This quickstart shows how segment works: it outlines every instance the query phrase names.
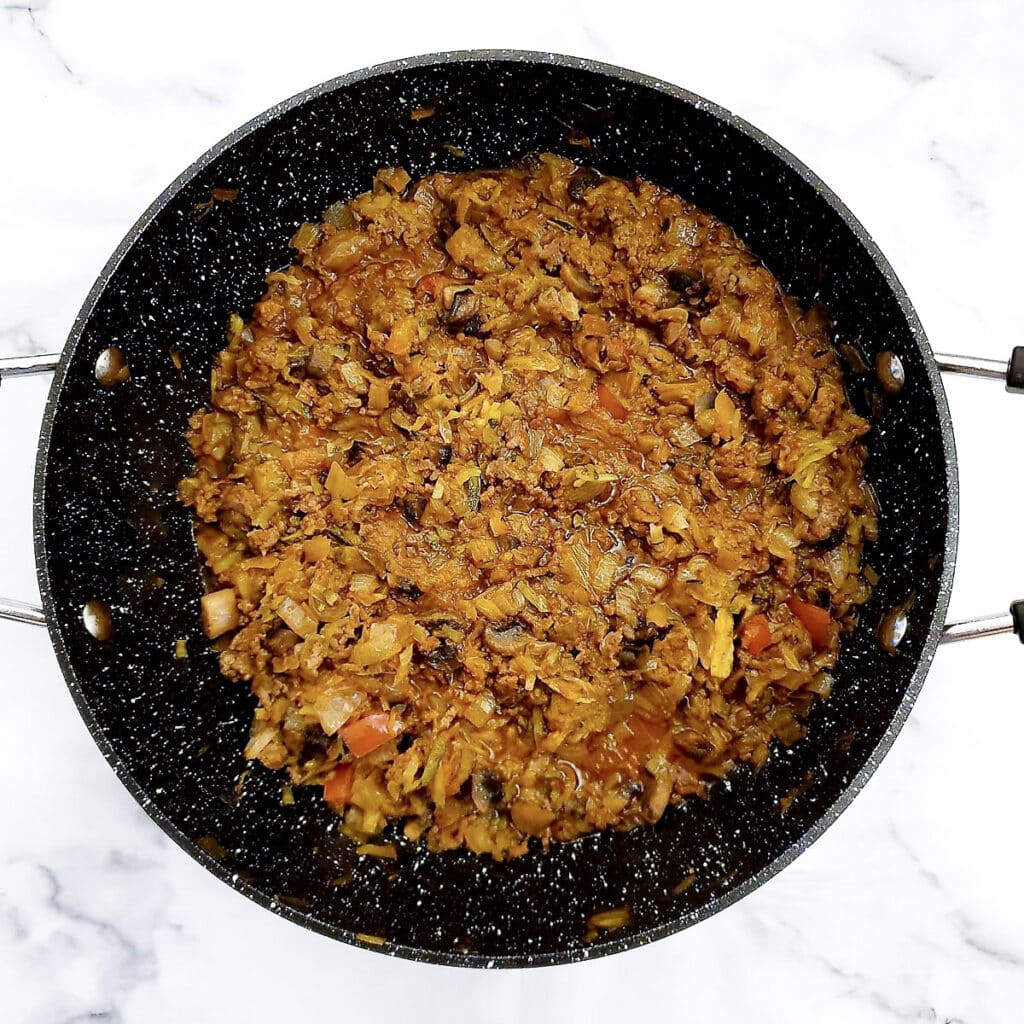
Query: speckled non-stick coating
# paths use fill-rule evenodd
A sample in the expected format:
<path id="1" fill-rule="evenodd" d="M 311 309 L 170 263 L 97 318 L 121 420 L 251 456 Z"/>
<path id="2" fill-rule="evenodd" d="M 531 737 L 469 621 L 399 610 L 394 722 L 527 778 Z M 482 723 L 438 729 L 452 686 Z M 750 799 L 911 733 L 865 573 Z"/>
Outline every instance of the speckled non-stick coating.
<path id="1" fill-rule="evenodd" d="M 143 216 L 104 270 L 73 329 L 53 385 L 41 438 L 35 501 L 39 580 L 57 654 L 84 719 L 120 778 L 164 830 L 219 877 L 285 917 L 348 942 L 361 933 L 384 938 L 384 952 L 436 962 L 478 966 L 539 965 L 594 957 L 658 938 L 701 920 L 768 879 L 820 834 L 863 785 L 903 723 L 934 653 L 951 582 L 956 536 L 956 459 L 943 391 L 918 320 L 886 261 L 845 207 L 798 161 L 739 119 L 680 89 L 611 67 L 553 55 L 487 52 L 422 57 L 350 75 L 311 90 L 260 116 L 198 160 Z M 872 434 L 869 475 L 880 500 L 882 539 L 867 556 L 882 579 L 856 633 L 844 642 L 834 695 L 811 715 L 809 738 L 771 758 L 759 775 L 741 770 L 706 801 L 693 800 L 648 829 L 598 835 L 500 864 L 459 851 L 436 856 L 403 844 L 397 863 L 356 858 L 315 789 L 297 790 L 294 806 L 281 806 L 281 776 L 243 761 L 253 700 L 242 686 L 223 680 L 197 622 L 202 580 L 188 512 L 176 503 L 175 485 L 189 467 L 185 420 L 207 397 L 209 368 L 233 309 L 247 315 L 268 271 L 289 262 L 287 240 L 300 222 L 365 189 L 380 166 L 402 164 L 412 175 L 504 164 L 533 149 L 560 152 L 621 176 L 643 175 L 711 211 L 737 229 L 791 293 L 828 304 L 842 340 L 858 343 L 869 357 L 886 348 L 900 354 L 908 381 L 902 393 L 885 399 L 884 417 Z M 879 615 L 914 593 L 908 635 L 896 655 L 884 653 L 874 635 Z M 111 390 L 99 386 L 93 373 L 97 355 L 112 344 L 125 352 L 132 378 Z M 586 916 L 625 903 L 633 909 L 633 925 L 584 944 Z M 92 598 L 110 605 L 117 635 L 101 645 L 83 627 L 81 609 Z M 199 217 L 196 208 L 218 187 L 238 188 L 238 197 Z M 850 376 L 850 391 L 861 410 L 869 374 Z M 803 783 L 807 787 L 782 816 L 779 798 Z M 592 140 L 590 151 L 570 143 L 571 128 Z M 670 891 L 693 869 L 696 881 L 678 896 Z M 188 638 L 189 658 L 173 658 L 177 638 Z M 435 106 L 433 118 L 410 120 L 416 106 Z"/>

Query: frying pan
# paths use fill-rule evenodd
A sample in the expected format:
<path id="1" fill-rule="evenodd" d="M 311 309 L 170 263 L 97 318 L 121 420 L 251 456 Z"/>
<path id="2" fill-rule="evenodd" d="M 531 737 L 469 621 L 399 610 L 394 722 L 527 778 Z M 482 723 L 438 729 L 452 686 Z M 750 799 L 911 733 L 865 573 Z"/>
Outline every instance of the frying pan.
<path id="1" fill-rule="evenodd" d="M 1007 614 L 944 627 L 957 543 L 957 465 L 940 368 L 1024 383 L 1024 351 L 1006 364 L 932 356 L 917 316 L 884 256 L 837 197 L 797 159 L 739 118 L 674 86 L 607 65 L 549 54 L 480 51 L 419 57 L 360 71 L 310 89 L 261 115 L 206 153 L 164 192 L 131 229 L 92 287 L 61 356 L 4 360 L 3 377 L 55 369 L 39 442 L 34 498 L 35 549 L 42 608 L 4 601 L 0 614 L 47 624 L 63 674 L 84 721 L 119 778 L 168 835 L 219 878 L 281 916 L 341 940 L 408 958 L 464 966 L 513 967 L 574 961 L 647 943 L 700 921 L 755 889 L 806 849 L 853 799 L 884 756 L 910 711 L 940 641 L 1019 628 L 1021 605 Z M 176 484 L 190 471 L 186 418 L 207 400 L 210 367 L 232 310 L 248 314 L 268 271 L 290 262 L 287 241 L 298 224 L 369 187 L 377 168 L 401 163 L 412 175 L 508 164 L 528 151 L 556 151 L 625 178 L 641 175 L 695 202 L 732 226 L 802 303 L 824 302 L 837 323 L 837 342 L 862 354 L 847 370 L 850 399 L 874 421 L 867 472 L 881 507 L 880 538 L 866 556 L 881 578 L 852 635 L 844 638 L 831 697 L 811 711 L 807 739 L 773 754 L 760 772 L 740 769 L 704 799 L 670 809 L 656 826 L 594 835 L 500 864 L 459 850 L 438 855 L 401 842 L 397 863 L 357 857 L 315 788 L 298 788 L 292 805 L 282 803 L 281 776 L 242 759 L 254 702 L 245 687 L 225 681 L 197 620 L 203 581 L 189 512 L 176 501 Z M 627 903 L 633 923 L 585 942 L 587 916 Z M 887 352 L 896 357 L 906 383 L 893 395 L 880 389 L 873 363 Z M 128 363 L 127 380 L 109 372 L 111 347 Z M 433 117 L 413 120 L 416 107 L 434 107 Z"/>

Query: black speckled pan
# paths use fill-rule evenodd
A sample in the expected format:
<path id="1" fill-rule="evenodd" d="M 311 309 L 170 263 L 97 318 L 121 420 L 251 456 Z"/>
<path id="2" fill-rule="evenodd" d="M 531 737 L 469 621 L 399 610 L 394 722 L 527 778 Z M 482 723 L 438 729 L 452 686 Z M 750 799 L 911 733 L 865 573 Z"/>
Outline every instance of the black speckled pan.
<path id="1" fill-rule="evenodd" d="M 939 374 L 913 309 L 883 255 L 836 196 L 794 157 L 743 121 L 682 89 L 617 68 L 548 54 L 481 52 L 422 57 L 351 74 L 299 95 L 253 120 L 199 159 L 143 215 L 108 263 L 76 321 L 52 386 L 40 443 L 34 503 L 39 582 L 56 653 L 84 720 L 120 778 L 164 831 L 217 876 L 277 914 L 333 937 L 395 955 L 447 964 L 504 967 L 552 964 L 608 954 L 657 939 L 700 921 L 764 883 L 816 839 L 865 784 L 906 718 L 935 652 L 952 578 L 957 531 L 957 474 L 951 428 Z M 707 799 L 670 810 L 655 827 L 598 835 L 502 864 L 461 852 L 434 855 L 402 845 L 397 863 L 356 857 L 315 789 L 297 790 L 292 806 L 281 805 L 281 777 L 243 760 L 253 700 L 244 687 L 223 680 L 197 622 L 202 580 L 188 512 L 175 501 L 175 486 L 187 470 L 186 419 L 206 399 L 211 358 L 223 345 L 230 311 L 248 313 L 268 271 L 289 261 L 287 241 L 299 223 L 369 187 L 377 168 L 401 163 L 412 174 L 504 165 L 536 149 L 560 152 L 624 177 L 643 175 L 706 208 L 738 231 L 791 293 L 829 306 L 841 341 L 857 344 L 869 359 L 890 349 L 902 359 L 907 385 L 887 399 L 872 438 L 869 476 L 882 506 L 881 540 L 869 554 L 882 579 L 855 633 L 843 643 L 834 695 L 812 713 L 808 738 L 771 758 L 760 774 L 740 771 Z M 881 613 L 910 597 L 915 597 L 908 633 L 894 654 L 883 652 L 874 632 Z M 634 923 L 585 943 L 587 915 L 626 903 Z M 110 389 L 97 384 L 96 358 L 109 345 L 123 350 L 130 380 Z M 83 605 L 95 598 L 111 608 L 114 637 L 98 643 L 83 626 Z M 870 379 L 850 373 L 849 391 L 863 412 Z M 237 200 L 206 204 L 217 187 L 238 189 Z M 435 116 L 414 122 L 409 113 L 417 106 L 436 106 Z M 176 639 L 187 638 L 189 658 L 174 658 Z M 800 789 L 784 815 L 779 799 Z M 692 870 L 693 884 L 673 894 Z"/>

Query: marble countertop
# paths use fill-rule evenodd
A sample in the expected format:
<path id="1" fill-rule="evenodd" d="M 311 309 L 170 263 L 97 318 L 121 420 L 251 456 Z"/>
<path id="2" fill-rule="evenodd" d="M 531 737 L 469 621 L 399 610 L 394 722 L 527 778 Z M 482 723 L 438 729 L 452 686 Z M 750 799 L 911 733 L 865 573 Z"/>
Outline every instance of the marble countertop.
<path id="1" fill-rule="evenodd" d="M 168 840 L 117 782 L 76 715 L 44 631 L 1 622 L 6 768 L 0 777 L 0 982 L 5 1020 L 35 1024 L 89 1020 L 159 1022 L 309 1019 L 441 1020 L 622 1020 L 659 1014 L 681 1020 L 823 1022 L 1002 1022 L 1019 1019 L 1024 998 L 1024 886 L 1020 884 L 1019 724 L 1024 718 L 1024 653 L 1006 636 L 942 649 L 908 726 L 863 794 L 811 850 L 757 892 L 693 930 L 634 952 L 571 967 L 486 974 L 400 962 L 332 942 L 276 918 L 216 881 Z M 185 165 L 237 125 L 283 97 L 350 69 L 417 52 L 470 47 L 516 47 L 561 51 L 622 64 L 678 83 L 743 115 L 801 157 L 845 199 L 891 259 L 937 349 L 1002 358 L 1024 338 L 1018 304 L 1024 212 L 1019 98 L 1024 92 L 1024 9 L 1009 0 L 975 3 L 868 0 L 856 5 L 735 0 L 727 6 L 683 3 L 656 12 L 600 2 L 555 4 L 521 0 L 502 21 L 485 5 L 261 3 L 22 0 L 0 6 L 0 239 L 0 355 L 58 350 L 95 275 L 138 214 Z M 1010 458 L 1024 403 L 983 382 L 948 382 L 961 460 L 962 526 L 953 617 L 998 611 L 1024 592 L 1024 547 L 1006 542 L 1024 491 Z M 0 450 L 4 471 L 0 594 L 36 599 L 29 519 L 35 437 L 47 383 L 30 379 L 5 384 L 0 400 Z"/>

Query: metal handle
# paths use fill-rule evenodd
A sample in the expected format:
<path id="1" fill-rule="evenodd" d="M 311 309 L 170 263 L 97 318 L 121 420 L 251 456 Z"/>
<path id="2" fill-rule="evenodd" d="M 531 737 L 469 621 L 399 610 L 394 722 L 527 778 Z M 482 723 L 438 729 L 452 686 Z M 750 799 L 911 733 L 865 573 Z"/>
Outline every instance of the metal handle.
<path id="1" fill-rule="evenodd" d="M 4 379 L 55 372 L 60 359 L 60 353 L 49 354 L 6 357 L 0 359 L 0 382 Z"/>
<path id="2" fill-rule="evenodd" d="M 1007 362 L 979 357 L 939 354 L 934 355 L 940 371 L 982 379 L 1004 381 L 1007 392 L 1024 393 L 1024 346 L 1016 346 Z M 940 643 L 953 642 L 1012 632 L 1024 643 L 1024 601 L 1015 601 L 1007 613 L 986 616 L 945 624 L 940 639 Z"/>
<path id="3" fill-rule="evenodd" d="M 46 354 L 42 355 L 19 356 L 0 358 L 0 384 L 5 379 L 54 372 L 60 359 L 60 354 Z M 40 606 L 19 601 L 0 598 L 0 619 L 5 619 L 38 625 L 46 625 L 46 617 Z"/>
<path id="4" fill-rule="evenodd" d="M 944 626 L 940 639 L 940 643 L 946 643 L 973 639 L 1010 632 L 1017 632 L 1015 620 L 1012 614 L 1006 613 L 948 623 Z"/>
<path id="5" fill-rule="evenodd" d="M 1024 392 L 1024 346 L 1018 346 L 1013 349 L 1009 361 L 992 360 L 987 358 L 942 354 L 936 354 L 935 358 L 940 371 L 948 373 L 986 379 L 1004 381 L 1007 391 L 1018 393 Z"/>

